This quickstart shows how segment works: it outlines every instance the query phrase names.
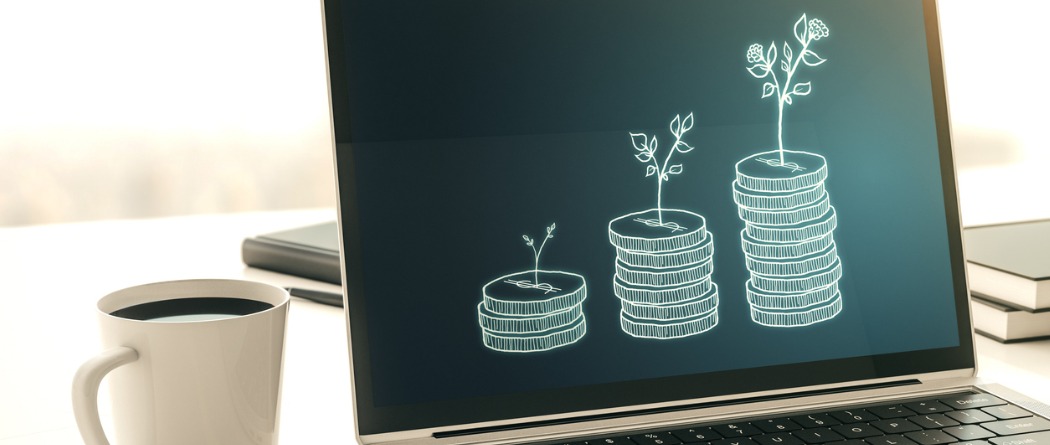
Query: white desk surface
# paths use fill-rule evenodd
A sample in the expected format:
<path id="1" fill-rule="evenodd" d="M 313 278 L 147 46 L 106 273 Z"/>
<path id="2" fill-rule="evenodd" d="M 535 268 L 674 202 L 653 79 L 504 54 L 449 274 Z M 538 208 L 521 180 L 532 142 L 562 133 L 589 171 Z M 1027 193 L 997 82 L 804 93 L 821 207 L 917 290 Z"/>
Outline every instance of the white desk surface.
<path id="1" fill-rule="evenodd" d="M 333 209 L 181 217 L 130 221 L 110 221 L 0 229 L 0 276 L 5 286 L 0 302 L 0 445 L 80 443 L 71 408 L 71 378 L 79 365 L 100 350 L 94 307 L 96 300 L 108 292 L 132 285 L 165 280 L 195 278 L 243 278 L 287 286 L 299 286 L 339 292 L 337 286 L 244 267 L 240 257 L 240 243 L 244 237 L 335 219 Z M 281 411 L 280 442 L 285 444 L 354 443 L 348 357 L 343 315 L 340 309 L 293 298 L 288 325 Z M 977 340 L 981 376 L 1007 384 L 1044 401 L 1050 401 L 1050 341 L 1003 345 L 979 336 Z M 99 392 L 104 424 L 109 424 L 107 390 Z"/>

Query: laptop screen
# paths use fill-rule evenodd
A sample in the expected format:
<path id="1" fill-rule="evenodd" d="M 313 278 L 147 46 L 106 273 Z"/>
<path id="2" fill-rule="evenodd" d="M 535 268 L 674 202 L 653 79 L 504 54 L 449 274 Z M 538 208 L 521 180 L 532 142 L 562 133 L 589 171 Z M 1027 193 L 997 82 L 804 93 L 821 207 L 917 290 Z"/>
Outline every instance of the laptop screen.
<path id="1" fill-rule="evenodd" d="M 326 2 L 326 24 L 358 425 L 361 435 L 628 407 L 825 384 L 845 384 L 973 366 L 935 11 L 932 3 L 909 0 L 831 1 L 563 0 L 344 0 Z"/>

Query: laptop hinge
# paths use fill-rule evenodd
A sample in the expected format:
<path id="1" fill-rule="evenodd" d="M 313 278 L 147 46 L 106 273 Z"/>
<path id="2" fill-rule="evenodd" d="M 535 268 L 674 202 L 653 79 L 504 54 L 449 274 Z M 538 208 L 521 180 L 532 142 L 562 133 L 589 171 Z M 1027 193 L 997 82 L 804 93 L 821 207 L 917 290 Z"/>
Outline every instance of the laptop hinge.
<path id="1" fill-rule="evenodd" d="M 872 384 L 848 386 L 831 389 L 805 391 L 767 396 L 736 399 L 731 401 L 723 401 L 691 404 L 672 407 L 636 410 L 610 414 L 595 415 L 545 421 L 526 422 L 490 427 L 437 432 L 431 435 L 436 439 L 525 429 L 530 428 L 569 424 L 588 421 L 614 419 L 642 415 L 663 413 L 717 407 L 781 400 L 805 396 L 825 395 L 842 393 L 855 391 L 887 388 L 922 384 L 917 378 Z"/>

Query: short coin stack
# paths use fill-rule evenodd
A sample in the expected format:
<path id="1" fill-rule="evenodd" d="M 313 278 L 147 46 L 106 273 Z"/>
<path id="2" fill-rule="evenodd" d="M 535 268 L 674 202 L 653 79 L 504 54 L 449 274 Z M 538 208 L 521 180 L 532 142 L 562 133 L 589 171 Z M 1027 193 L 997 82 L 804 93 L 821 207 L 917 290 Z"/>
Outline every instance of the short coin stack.
<path id="1" fill-rule="evenodd" d="M 659 339 L 679 338 L 704 333 L 718 324 L 718 287 L 711 281 L 713 245 L 712 235 L 706 230 L 704 217 L 688 211 L 663 209 L 661 222 L 657 210 L 634 213 L 612 220 L 609 225 L 609 238 L 616 250 L 614 292 L 621 302 L 621 327 L 624 332 L 635 337 Z"/>
<path id="2" fill-rule="evenodd" d="M 558 271 L 525 271 L 501 277 L 485 285 L 482 290 L 483 300 L 477 307 L 483 342 L 486 347 L 497 351 L 526 353 L 544 351 L 568 345 L 581 339 L 586 333 L 586 323 L 582 305 L 587 296 L 586 281 L 581 275 Z"/>
<path id="3" fill-rule="evenodd" d="M 831 319 L 843 309 L 838 283 L 843 272 L 833 235 L 837 222 L 836 214 L 825 188 L 827 173 L 826 160 L 822 156 L 806 152 L 786 151 L 782 162 L 777 151 L 755 154 L 737 163 L 733 191 L 740 218 L 745 221 L 745 228 L 741 233 L 742 245 L 750 278 L 746 284 L 746 292 L 753 321 L 762 325 L 778 327 L 796 327 L 809 325 Z"/>

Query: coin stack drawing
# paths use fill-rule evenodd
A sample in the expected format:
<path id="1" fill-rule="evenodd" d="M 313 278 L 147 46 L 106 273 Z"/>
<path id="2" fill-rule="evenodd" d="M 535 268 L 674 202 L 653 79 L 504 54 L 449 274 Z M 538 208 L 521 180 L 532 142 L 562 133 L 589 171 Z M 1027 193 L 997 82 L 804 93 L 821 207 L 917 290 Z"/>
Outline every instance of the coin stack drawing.
<path id="1" fill-rule="evenodd" d="M 503 352 L 526 353 L 545 351 L 572 344 L 584 337 L 587 331 L 586 320 L 583 311 L 583 302 L 587 297 L 586 279 L 582 276 L 571 272 L 540 270 L 539 259 L 547 241 L 552 239 L 557 225 L 552 223 L 546 230 L 546 235 L 537 249 L 535 239 L 523 234 L 526 245 L 533 249 L 535 269 L 502 276 L 484 285 L 482 289 L 483 300 L 477 305 L 478 321 L 482 331 L 482 343 L 490 349 Z"/>
<path id="2" fill-rule="evenodd" d="M 827 26 L 817 18 L 808 20 L 804 13 L 795 23 L 794 34 L 802 48 L 795 53 L 785 41 L 779 66 L 776 43 L 771 43 L 768 48 L 753 43 L 748 50 L 749 73 L 758 79 L 768 78 L 763 87 L 763 98 L 774 96 L 778 98 L 778 149 L 749 156 L 737 163 L 733 194 L 739 215 L 746 225 L 741 234 L 742 247 L 750 277 L 745 286 L 752 320 L 761 325 L 776 327 L 801 327 L 832 319 L 842 311 L 842 299 L 838 285 L 842 275 L 842 266 L 834 239 L 837 217 L 825 184 L 828 176 L 827 159 L 821 155 L 804 151 L 785 150 L 783 142 L 783 118 L 785 106 L 793 104 L 792 98 L 809 95 L 812 88 L 810 82 L 793 82 L 798 65 L 819 66 L 826 61 L 809 48 L 810 44 L 829 35 Z"/>
<path id="3" fill-rule="evenodd" d="M 647 165 L 646 176 L 657 176 L 657 208 L 628 214 L 614 219 L 609 223 L 609 239 L 616 251 L 615 275 L 613 279 L 614 293 L 621 303 L 620 321 L 623 332 L 635 337 L 666 340 L 700 334 L 714 328 L 718 322 L 718 288 L 711 278 L 713 271 L 713 235 L 707 231 L 705 217 L 686 210 L 662 208 L 662 187 L 671 177 L 683 173 L 682 164 L 669 164 L 674 153 L 686 153 L 694 149 L 681 139 L 693 127 L 693 113 L 683 118 L 678 114 L 669 126 L 676 139 L 662 163 L 656 158 L 658 139 L 641 133 L 630 133 L 637 159 Z"/>

